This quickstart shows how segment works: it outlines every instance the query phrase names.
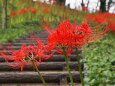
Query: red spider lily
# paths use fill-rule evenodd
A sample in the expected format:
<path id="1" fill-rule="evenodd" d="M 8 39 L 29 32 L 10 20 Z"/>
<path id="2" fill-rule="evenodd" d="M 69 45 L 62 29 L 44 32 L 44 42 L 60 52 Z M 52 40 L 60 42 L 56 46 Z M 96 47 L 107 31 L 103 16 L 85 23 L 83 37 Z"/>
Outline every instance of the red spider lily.
<path id="1" fill-rule="evenodd" d="M 30 53 L 34 55 L 34 59 L 40 60 L 38 61 L 41 62 L 42 60 L 46 60 L 53 56 L 53 53 L 50 54 L 47 50 L 46 45 L 44 45 L 40 39 L 36 37 L 34 37 L 34 39 L 32 40 L 34 40 L 36 44 L 35 43 L 36 47 L 30 46 L 28 46 L 28 49 Z"/>
<path id="2" fill-rule="evenodd" d="M 72 28 L 72 24 L 67 20 L 63 21 L 62 20 L 62 24 L 61 22 L 60 24 L 55 31 L 51 31 L 51 30 L 47 28 L 47 29 L 50 34 L 48 37 L 48 50 L 50 50 L 54 48 L 55 46 L 56 48 L 56 50 L 60 53 L 62 53 L 62 50 L 60 50 L 62 46 L 65 46 L 67 50 L 69 49 L 68 45 L 70 45 L 71 41 L 70 43 L 71 37 L 71 35 L 69 30 Z"/>
<path id="3" fill-rule="evenodd" d="M 50 11 L 49 7 L 45 7 L 44 9 L 43 7 L 43 13 L 48 13 Z"/>
<path id="4" fill-rule="evenodd" d="M 109 23 L 111 21 L 108 21 L 115 18 L 115 14 L 107 13 L 102 13 L 104 14 L 100 13 L 96 13 L 98 14 L 89 14 L 84 17 L 89 20 L 93 20 L 93 22 L 98 23 L 108 22 Z"/>
<path id="5" fill-rule="evenodd" d="M 50 36 L 48 38 L 48 42 L 51 43 L 55 44 L 56 45 L 61 44 L 59 45 L 67 46 L 65 45 L 69 44 L 70 34 L 69 35 L 70 31 L 67 30 L 71 29 L 72 26 L 70 22 L 68 21 L 63 21 L 57 28 L 57 30 L 50 34 Z"/>
<path id="6" fill-rule="evenodd" d="M 29 9 L 26 8 L 18 10 L 18 14 L 22 14 L 28 12 L 28 10 Z"/>
<path id="7" fill-rule="evenodd" d="M 14 15 L 23 14 L 29 12 L 36 13 L 38 11 L 34 8 L 22 8 L 24 9 L 20 9 L 16 11 L 11 11 L 11 13 L 9 14 Z"/>
<path id="8" fill-rule="evenodd" d="M 34 8 L 29 8 L 28 10 L 33 13 L 36 13 L 38 11 Z"/>
<path id="9" fill-rule="evenodd" d="M 111 23 L 106 27 L 113 31 L 115 31 L 115 20 L 110 20 L 107 22 Z"/>
<path id="10" fill-rule="evenodd" d="M 86 18 L 93 21 L 93 22 L 97 23 L 101 23 L 106 21 L 106 18 L 101 14 L 95 15 L 97 14 L 92 14 L 94 15 L 86 15 L 86 17 L 84 18 Z"/>
<path id="11" fill-rule="evenodd" d="M 13 15 L 17 15 L 18 13 L 19 12 L 15 11 L 12 10 L 10 14 Z"/>
<path id="12" fill-rule="evenodd" d="M 14 62 L 10 64 L 8 64 L 14 68 L 21 68 L 22 71 L 25 63 L 26 65 L 27 61 L 25 61 L 25 59 L 28 55 L 27 51 L 26 53 L 26 49 L 27 49 L 25 45 L 22 45 L 21 49 L 17 50 L 18 51 L 13 51 L 10 56 L 8 56 L 1 52 L 0 54 L 4 57 L 7 62 L 9 61 L 13 61 Z"/>
<path id="13" fill-rule="evenodd" d="M 21 9 L 16 11 L 11 11 L 11 15 L 16 15 L 25 13 L 29 10 L 25 9 Z"/>
<path id="14" fill-rule="evenodd" d="M 88 38 L 91 32 L 91 28 L 90 30 L 89 25 L 84 23 L 80 25 L 71 24 L 70 21 L 66 20 L 65 20 L 61 22 L 55 31 L 51 31 L 48 27 L 47 30 L 50 34 L 48 37 L 48 44 L 49 48 L 48 49 L 50 50 L 55 47 L 57 51 L 57 52 L 62 53 L 62 47 L 65 47 L 66 49 L 66 53 L 69 54 L 70 54 L 72 50 L 71 48 L 76 45 L 76 46 L 80 46 L 81 47 L 85 42 L 85 38 L 88 42 Z"/>
<path id="15" fill-rule="evenodd" d="M 8 65 L 14 68 L 21 68 L 21 72 L 23 69 L 25 64 L 29 64 L 27 63 L 33 61 L 36 63 L 41 63 L 42 60 L 46 60 L 50 58 L 53 54 L 49 54 L 46 49 L 46 46 L 38 39 L 36 39 L 36 47 L 35 47 L 31 45 L 28 46 L 22 45 L 21 49 L 17 50 L 18 51 L 13 51 L 10 56 L 7 55 L 1 52 L 0 51 L 0 55 L 2 55 L 5 59 L 7 62 L 12 61 L 12 63 L 8 63 Z"/>
<path id="16" fill-rule="evenodd" d="M 85 19 L 94 23 L 95 23 L 99 24 L 97 26 L 101 25 L 100 26 L 100 27 L 95 28 L 92 35 L 91 34 L 92 38 L 91 36 L 89 40 L 94 40 L 100 38 L 106 33 L 112 30 L 113 32 L 115 29 L 114 30 L 115 26 L 115 22 L 114 24 L 115 20 L 114 21 L 115 17 L 115 14 L 107 13 L 102 13 L 104 14 L 100 13 L 96 13 L 98 14 L 90 14 L 86 15 Z"/>
<path id="17" fill-rule="evenodd" d="M 91 29 L 87 23 L 82 23 L 81 25 L 77 25 L 75 28 L 74 27 L 72 32 L 73 36 L 72 35 L 73 42 L 72 40 L 73 43 L 72 44 L 80 47 L 81 46 L 85 44 L 85 43 L 89 41 L 90 40 L 88 40 L 90 35 L 91 35 L 92 30 Z"/>

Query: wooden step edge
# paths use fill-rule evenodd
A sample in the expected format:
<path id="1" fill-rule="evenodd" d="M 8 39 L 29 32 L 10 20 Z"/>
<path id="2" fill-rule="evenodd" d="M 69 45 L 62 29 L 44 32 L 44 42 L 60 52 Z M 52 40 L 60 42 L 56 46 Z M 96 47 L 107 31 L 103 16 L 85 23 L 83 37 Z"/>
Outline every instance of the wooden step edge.
<path id="1" fill-rule="evenodd" d="M 37 73 L 38 72 L 0 72 L 0 83 L 40 83 L 41 81 Z M 48 71 L 44 72 L 40 72 L 44 78 L 46 82 L 51 83 L 51 82 L 55 82 L 59 83 L 61 78 L 63 78 L 65 75 L 67 78 L 69 82 L 69 76 L 68 72 L 63 71 L 61 72 L 58 71 L 54 72 L 50 71 L 52 72 L 46 72 Z M 74 71 L 71 72 L 73 77 L 74 82 L 78 82 L 76 83 L 80 82 L 80 76 L 78 72 Z"/>
<path id="2" fill-rule="evenodd" d="M 31 75 L 37 75 L 37 72 L 33 71 L 7 71 L 1 72 L 0 70 L 0 75 L 7 74 L 11 74 L 12 76 L 12 73 L 15 77 L 15 74 L 21 75 L 25 74 L 26 75 L 30 74 Z M 41 71 L 39 72 L 43 75 L 51 75 L 49 74 L 56 75 L 67 75 L 68 73 L 68 71 Z M 79 76 L 79 71 L 71 71 L 72 74 L 78 74 Z"/>
<path id="3" fill-rule="evenodd" d="M 10 84 L 0 84 L 0 86 L 43 86 L 43 84 L 42 84 L 38 83 L 40 84 L 34 83 L 29 83 L 21 84 L 23 83 L 14 84 L 8 83 Z M 70 84 L 66 84 L 60 85 L 57 83 L 47 83 L 47 86 L 70 86 Z M 81 86 L 81 84 L 79 83 L 75 83 L 75 86 Z"/>
<path id="4" fill-rule="evenodd" d="M 43 62 L 51 62 L 56 61 L 54 62 L 58 61 L 56 62 L 62 61 L 60 62 L 65 61 L 64 56 L 60 54 L 54 54 L 52 57 L 47 60 L 43 60 Z M 78 59 L 78 57 L 83 55 L 81 54 L 79 55 L 78 53 L 79 56 L 75 56 L 77 55 L 69 55 L 69 60 L 72 61 L 77 61 Z M 4 62 L 5 61 L 4 57 L 0 56 L 0 62 Z M 10 55 L 8 55 L 6 56 L 10 58 Z"/>
<path id="5" fill-rule="evenodd" d="M 42 63 L 37 65 L 37 66 L 39 69 L 40 70 L 48 70 L 46 71 L 53 70 L 51 71 L 59 70 L 63 70 L 63 69 L 67 70 L 66 67 L 66 62 L 42 62 Z M 10 65 L 13 63 L 9 63 L 7 64 L 5 61 L 4 63 L 0 63 L 0 71 L 20 71 L 20 67 L 19 69 L 14 68 L 8 65 Z M 75 62 L 70 62 L 69 61 L 71 70 L 78 70 L 78 65 L 77 64 L 79 63 Z M 27 71 L 33 71 L 33 67 L 31 63 L 24 65 L 24 69 L 22 70 Z M 83 68 L 83 64 L 81 64 L 82 66 L 82 70 Z"/>

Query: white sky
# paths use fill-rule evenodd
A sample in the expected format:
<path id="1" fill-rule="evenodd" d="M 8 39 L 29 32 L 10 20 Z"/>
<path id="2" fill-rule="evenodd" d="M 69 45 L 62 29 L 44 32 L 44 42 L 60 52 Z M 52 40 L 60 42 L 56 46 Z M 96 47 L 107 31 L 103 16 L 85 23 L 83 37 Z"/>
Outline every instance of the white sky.
<path id="1" fill-rule="evenodd" d="M 66 0 L 65 6 L 66 5 L 70 4 L 70 8 L 74 9 L 75 8 L 79 9 L 80 11 L 81 9 L 81 4 L 82 0 Z M 99 0 L 89 0 L 88 10 L 91 12 L 95 11 L 94 12 L 96 11 L 96 6 L 98 11 L 99 10 L 99 6 L 100 6 Z M 110 11 L 108 12 L 115 13 L 115 4 L 110 8 Z M 88 0 L 84 0 L 85 5 L 87 5 Z M 107 0 L 107 4 L 108 2 L 110 0 Z M 114 2 L 115 2 L 115 0 L 113 0 Z"/>
<path id="2" fill-rule="evenodd" d="M 70 8 L 73 9 L 77 8 L 79 10 L 83 10 L 81 8 L 81 4 L 82 0 L 66 0 L 65 6 L 66 5 L 70 4 Z M 89 3 L 88 8 L 89 12 L 96 12 L 94 11 L 99 10 L 99 6 L 100 6 L 99 0 L 89 0 Z M 115 13 L 115 4 L 113 5 L 112 5 L 109 11 L 111 13 Z M 87 4 L 88 0 L 83 0 L 86 6 L 87 6 Z M 50 1 L 48 0 L 39 0 L 42 1 Z M 107 4 L 109 0 L 105 0 L 107 1 L 106 4 Z M 114 1 L 115 3 L 115 0 L 111 0 Z M 35 1 L 37 0 L 32 0 Z M 96 10 L 96 8 L 97 8 L 97 9 Z"/>

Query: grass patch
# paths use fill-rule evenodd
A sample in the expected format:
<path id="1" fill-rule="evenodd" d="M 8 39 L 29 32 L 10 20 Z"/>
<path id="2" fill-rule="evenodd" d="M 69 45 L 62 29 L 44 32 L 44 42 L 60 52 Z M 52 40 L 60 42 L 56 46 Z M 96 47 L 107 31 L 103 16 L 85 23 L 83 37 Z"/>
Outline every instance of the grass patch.
<path id="1" fill-rule="evenodd" d="M 0 29 L 0 43 L 4 43 L 12 40 L 16 40 L 14 39 L 17 38 L 27 34 L 30 32 L 36 31 L 41 29 L 40 28 L 37 24 L 33 25 L 27 24 L 29 25 L 19 25 L 16 27 L 11 28 L 4 30 Z"/>

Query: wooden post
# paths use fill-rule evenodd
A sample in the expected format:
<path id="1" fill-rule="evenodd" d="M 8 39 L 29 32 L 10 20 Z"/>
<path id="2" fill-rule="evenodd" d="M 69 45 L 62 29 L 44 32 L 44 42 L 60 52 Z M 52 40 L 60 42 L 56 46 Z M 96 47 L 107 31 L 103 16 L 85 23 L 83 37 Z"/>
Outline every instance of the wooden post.
<path id="1" fill-rule="evenodd" d="M 2 0 L 2 29 L 6 29 L 7 27 L 7 0 Z"/>

